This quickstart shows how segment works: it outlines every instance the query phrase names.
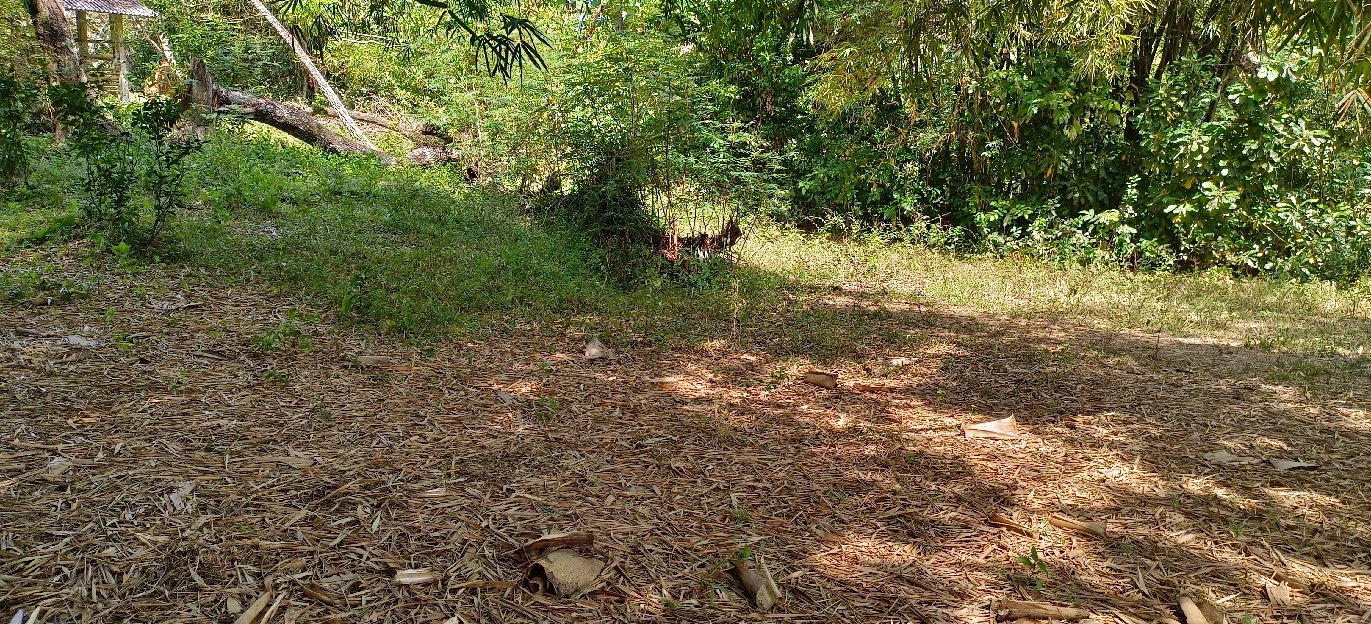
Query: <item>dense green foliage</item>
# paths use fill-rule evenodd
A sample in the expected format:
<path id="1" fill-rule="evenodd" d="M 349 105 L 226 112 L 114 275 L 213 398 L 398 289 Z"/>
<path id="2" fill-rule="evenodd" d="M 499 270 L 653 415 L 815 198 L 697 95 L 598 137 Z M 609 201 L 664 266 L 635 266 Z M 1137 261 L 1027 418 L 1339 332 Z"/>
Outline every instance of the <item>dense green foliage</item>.
<path id="1" fill-rule="evenodd" d="M 1353 279 L 1368 267 L 1367 142 L 1359 124 L 1364 92 L 1334 93 L 1329 85 L 1350 81 L 1365 67 L 1355 51 L 1336 56 L 1337 45 L 1365 41 L 1366 10 L 1340 2 L 1295 8 L 1227 3 L 938 3 L 914 5 L 878 2 L 836 4 L 812 19 L 828 37 L 796 37 L 783 18 L 767 21 L 703 3 L 689 12 L 690 36 L 715 60 L 744 59 L 745 72 L 729 79 L 741 87 L 738 106 L 786 157 L 791 197 L 784 218 L 842 229 L 890 223 L 927 242 L 993 250 L 1023 248 L 1055 256 L 1102 258 L 1153 268 L 1222 266 L 1301 278 Z"/>
<path id="2" fill-rule="evenodd" d="M 175 215 L 186 207 L 186 192 L 183 185 L 187 157 L 199 148 L 201 142 L 176 130 L 183 110 L 168 99 L 151 99 L 120 113 L 127 113 L 129 131 L 113 132 L 106 121 L 116 112 L 89 100 L 83 90 L 66 84 L 49 88 L 49 102 L 60 127 L 70 134 L 63 147 L 81 163 L 83 170 L 79 178 L 80 194 L 78 201 L 84 221 L 95 227 L 107 246 L 120 255 L 146 252 L 156 248 L 164 229 Z"/>
<path id="3" fill-rule="evenodd" d="M 37 136 L 43 132 L 42 124 L 35 118 L 44 97 L 43 89 L 28 76 L 12 70 L 0 75 L 0 180 L 11 181 L 25 181 L 31 169 L 33 160 L 40 148 Z"/>
<path id="4" fill-rule="evenodd" d="M 602 264 L 614 277 L 650 281 L 665 273 L 695 278 L 691 255 L 667 248 L 692 235 L 758 219 L 850 234 L 861 231 L 962 251 L 1011 252 L 1150 269 L 1223 269 L 1297 279 L 1358 280 L 1371 262 L 1371 144 L 1364 129 L 1371 15 L 1363 5 L 1336 0 L 1295 3 L 1243 3 L 1230 0 L 966 2 L 901 3 L 873 0 L 835 4 L 757 0 L 672 0 L 638 4 L 286 0 L 272 5 L 356 107 L 420 123 L 458 155 L 469 178 L 520 193 L 539 216 L 598 244 Z M 205 58 L 222 83 L 279 98 L 297 98 L 306 86 L 290 52 L 247 1 L 154 3 L 164 17 L 142 27 L 164 31 L 180 58 Z M 140 183 L 154 214 L 170 214 L 190 205 L 147 184 L 175 185 L 175 168 L 149 174 L 158 159 L 86 155 L 87 180 L 107 180 L 109 188 L 86 188 L 86 215 L 116 214 L 125 189 Z M 42 131 L 6 121 L 2 133 L 7 175 L 22 174 Z M 211 185 L 207 193 L 240 193 L 248 204 L 283 201 L 256 171 L 242 170 L 243 182 Z M 135 48 L 145 78 L 160 55 L 144 36 Z M 379 142 L 396 153 L 409 149 L 415 136 L 391 133 Z M 141 132 L 141 153 L 159 150 L 155 133 Z"/>
<path id="5" fill-rule="evenodd" d="M 378 55 L 344 45 L 331 48 L 338 75 L 356 90 L 383 100 L 416 104 L 421 114 L 478 139 L 467 143 L 493 172 L 510 174 L 525 185 L 555 171 L 570 179 L 569 198 L 593 229 L 660 228 L 687 207 L 712 206 L 745 215 L 761 214 L 809 228 L 885 231 L 929 244 L 999 252 L 1012 250 L 1155 269 L 1220 267 L 1304 279 L 1355 280 L 1371 263 L 1368 148 L 1360 51 L 1367 12 L 1344 2 L 1257 6 L 1235 3 L 937 3 L 915 6 L 874 1 L 833 5 L 732 0 L 606 8 L 598 4 L 543 10 L 539 16 L 553 42 L 547 70 L 511 85 L 463 73 L 464 52 L 450 43 L 425 41 Z"/>

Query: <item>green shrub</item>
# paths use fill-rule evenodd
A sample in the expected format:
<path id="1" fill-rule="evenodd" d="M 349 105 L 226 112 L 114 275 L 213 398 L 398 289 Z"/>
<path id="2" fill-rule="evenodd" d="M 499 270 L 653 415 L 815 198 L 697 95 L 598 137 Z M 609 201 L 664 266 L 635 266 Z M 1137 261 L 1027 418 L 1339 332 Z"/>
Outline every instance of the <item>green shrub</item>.
<path id="1" fill-rule="evenodd" d="M 962 101 L 967 105 L 931 107 L 912 120 L 897 94 L 879 93 L 859 107 L 801 119 L 804 127 L 787 158 L 794 199 L 782 219 L 849 230 L 886 227 L 913 228 L 930 243 L 994 252 L 1014 251 L 1088 262 L 1117 262 L 1144 269 L 1204 269 L 1213 267 L 1299 279 L 1354 281 L 1371 267 L 1371 149 L 1355 125 L 1345 122 L 1307 61 L 1297 56 L 1262 58 L 1255 69 L 1220 83 L 1213 58 L 1181 57 L 1137 99 L 1124 98 L 1111 80 L 1080 75 L 1071 52 L 1044 45 L 960 85 L 931 84 L 919 102 Z"/>
<path id="2" fill-rule="evenodd" d="M 133 107 L 129 112 L 130 131 L 118 128 L 109 108 L 90 100 L 82 86 L 60 85 L 50 90 L 53 106 L 63 125 L 72 133 L 66 146 L 83 162 L 84 170 L 80 181 L 81 197 L 79 203 L 83 220 L 100 231 L 104 246 L 121 255 L 142 254 L 155 248 L 170 219 L 186 205 L 183 183 L 186 157 L 199 148 L 199 141 L 179 133 L 177 127 L 183 109 L 170 100 L 154 99 Z"/>
<path id="3" fill-rule="evenodd" d="M 651 10 L 639 8 L 622 16 L 618 23 L 608 19 L 572 54 L 553 62 L 550 76 L 522 88 L 517 95 L 524 109 L 512 111 L 496 143 L 538 137 L 538 147 L 524 150 L 552 166 L 525 168 L 526 175 L 554 175 L 564 183 L 547 202 L 559 218 L 597 243 L 604 254 L 606 265 L 619 281 L 654 281 L 662 277 L 680 277 L 690 284 L 698 281 L 697 267 L 713 267 L 702 261 L 713 252 L 691 251 L 677 245 L 698 233 L 717 234 L 734 224 L 744 223 L 781 196 L 775 178 L 779 171 L 779 157 L 753 129 L 736 117 L 727 105 L 734 99 L 730 86 L 709 76 L 704 61 L 653 26 L 662 18 Z"/>
<path id="4" fill-rule="evenodd" d="M 41 143 L 36 136 L 44 131 L 41 125 L 45 100 L 40 75 L 22 72 L 12 67 L 6 70 L 0 70 L 0 180 L 26 182 Z"/>

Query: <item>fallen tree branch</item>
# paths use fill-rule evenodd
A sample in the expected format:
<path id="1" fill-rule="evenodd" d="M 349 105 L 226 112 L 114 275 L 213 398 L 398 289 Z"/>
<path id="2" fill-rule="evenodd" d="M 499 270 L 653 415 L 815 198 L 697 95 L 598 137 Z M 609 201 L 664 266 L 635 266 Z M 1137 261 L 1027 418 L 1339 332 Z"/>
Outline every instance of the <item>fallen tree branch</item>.
<path id="1" fill-rule="evenodd" d="M 326 151 L 343 154 L 374 154 L 387 163 L 394 163 L 394 158 L 370 146 L 340 135 L 313 117 L 307 111 L 246 92 L 226 88 L 218 84 L 202 60 L 197 59 L 192 62 L 190 95 L 193 103 L 205 106 L 213 112 L 228 106 L 234 107 L 249 119 L 273 127 L 289 135 Z"/>
<path id="2" fill-rule="evenodd" d="M 349 111 L 351 117 L 357 120 L 388 129 L 403 135 L 417 134 L 411 122 L 391 119 L 380 115 L 357 110 Z M 340 112 L 332 107 L 325 107 L 325 112 L 334 117 L 342 118 Z"/>
<path id="3" fill-rule="evenodd" d="M 447 141 L 433 134 L 425 132 L 425 126 L 406 119 L 394 119 L 373 113 L 355 110 L 350 112 L 351 116 L 356 120 L 389 130 L 399 134 L 410 140 L 418 146 L 424 146 L 432 148 L 442 148 Z M 341 119 L 340 112 L 332 107 L 327 107 L 323 110 L 331 116 Z"/>
<path id="4" fill-rule="evenodd" d="M 1050 603 L 1008 600 L 999 602 L 996 608 L 996 619 L 1001 621 L 1026 619 L 1043 620 L 1076 621 L 1089 618 L 1092 614 L 1084 609 L 1054 605 Z"/>
<path id="5" fill-rule="evenodd" d="M 184 77 L 180 69 L 177 65 L 174 53 L 169 40 L 166 34 L 160 31 L 155 34 L 149 33 L 145 38 L 159 54 L 172 75 L 178 82 L 182 81 Z"/>
<path id="6" fill-rule="evenodd" d="M 317 87 L 324 92 L 326 98 L 337 113 L 347 130 L 359 141 L 373 151 L 377 151 L 376 147 L 357 125 L 347 109 L 341 97 L 327 81 L 304 48 L 261 0 L 250 0 L 257 10 L 287 44 L 305 69 Z"/>

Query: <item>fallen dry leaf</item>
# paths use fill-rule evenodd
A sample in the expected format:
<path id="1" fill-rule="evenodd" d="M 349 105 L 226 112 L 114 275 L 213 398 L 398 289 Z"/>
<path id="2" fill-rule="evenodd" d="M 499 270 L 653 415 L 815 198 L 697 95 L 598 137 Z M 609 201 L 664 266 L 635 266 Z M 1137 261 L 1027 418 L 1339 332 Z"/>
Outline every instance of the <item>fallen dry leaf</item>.
<path id="1" fill-rule="evenodd" d="M 305 468 L 313 465 L 313 459 L 305 457 L 285 456 L 261 456 L 249 460 L 255 463 L 263 464 L 274 463 L 278 463 L 290 466 L 296 468 Z"/>
<path id="2" fill-rule="evenodd" d="M 168 498 L 175 511 L 182 511 L 186 509 L 187 504 L 185 499 L 195 488 L 198 482 L 194 481 L 185 481 L 178 484 L 178 488 L 173 492 L 168 494 Z"/>
<path id="3" fill-rule="evenodd" d="M 397 570 L 393 579 L 395 583 L 403 585 L 411 585 L 427 583 L 438 580 L 442 576 L 426 568 L 419 568 L 417 569 L 411 569 Z"/>
<path id="4" fill-rule="evenodd" d="M 1239 456 L 1223 451 L 1218 451 L 1214 452 L 1206 453 L 1201 457 L 1207 462 L 1226 465 L 1248 465 L 1260 463 L 1262 461 L 1260 458 L 1247 456 Z"/>
<path id="5" fill-rule="evenodd" d="M 1296 460 L 1274 459 L 1270 459 L 1269 462 L 1274 469 L 1279 471 L 1296 470 L 1313 470 L 1319 468 L 1319 464 L 1310 462 L 1305 462 Z"/>
<path id="6" fill-rule="evenodd" d="M 189 356 L 218 361 L 224 361 L 228 359 L 228 356 L 216 351 L 210 350 L 194 350 L 188 353 Z"/>
<path id="7" fill-rule="evenodd" d="M 999 513 L 992 513 L 988 519 L 989 523 L 995 526 L 998 526 L 1012 530 L 1027 536 L 1033 536 L 1032 531 L 1026 527 Z"/>
<path id="8" fill-rule="evenodd" d="M 234 620 L 234 624 L 252 624 L 258 621 L 259 617 L 269 605 L 272 599 L 272 592 L 268 591 L 261 595 L 242 613 Z"/>
<path id="9" fill-rule="evenodd" d="M 566 549 L 559 549 L 548 552 L 534 561 L 530 567 L 527 576 L 527 581 L 531 590 L 535 593 L 541 593 L 550 589 L 557 596 L 567 598 L 575 598 L 594 587 L 606 565 L 603 561 L 582 556 L 574 551 Z"/>
<path id="10" fill-rule="evenodd" d="M 1014 439 L 1020 436 L 1017 426 L 1017 422 L 1014 416 L 971 425 L 964 426 L 965 435 L 969 439 L 977 438 L 994 439 Z"/>
<path id="11" fill-rule="evenodd" d="M 584 357 L 588 360 L 594 360 L 604 358 L 614 358 L 613 353 L 599 341 L 598 337 L 592 337 L 585 346 L 584 351 Z"/>
<path id="12" fill-rule="evenodd" d="M 85 360 L 91 357 L 93 351 L 86 349 L 80 349 L 68 353 L 62 357 L 60 361 L 63 363 L 73 363 Z"/>
<path id="13" fill-rule="evenodd" d="M 837 378 L 836 374 L 819 371 L 808 371 L 803 374 L 803 380 L 807 383 L 829 389 L 835 389 L 837 385 Z"/>
<path id="14" fill-rule="evenodd" d="M 70 470 L 74 464 L 70 459 L 63 457 L 55 457 L 46 464 L 46 474 L 49 476 L 59 476 Z"/>
<path id="15" fill-rule="evenodd" d="M 510 581 L 469 581 L 467 582 L 451 584 L 448 588 L 455 589 L 476 588 L 505 590 L 518 587 L 519 583 Z"/>
<path id="16" fill-rule="evenodd" d="M 391 358 L 387 356 L 375 355 L 359 355 L 354 358 L 356 364 L 360 367 L 365 368 L 385 366 L 391 363 Z"/>
<path id="17" fill-rule="evenodd" d="M 760 611 L 768 612 L 781 601 L 781 593 L 764 562 L 740 558 L 733 561 L 735 570 L 744 588 Z"/>
<path id="18" fill-rule="evenodd" d="M 332 606 L 339 606 L 343 604 L 343 599 L 316 582 L 303 582 L 300 587 L 303 594 L 318 602 Z"/>
<path id="19" fill-rule="evenodd" d="M 286 597 L 286 593 L 280 593 L 276 598 L 269 608 L 265 610 L 257 621 L 257 624 L 270 624 L 274 615 L 277 611 Z"/>
<path id="20" fill-rule="evenodd" d="M 850 386 L 854 391 L 866 393 L 877 393 L 886 391 L 890 389 L 889 385 L 878 383 L 858 381 L 853 381 Z"/>
<path id="21" fill-rule="evenodd" d="M 87 348 L 97 348 L 105 344 L 100 340 L 77 335 L 68 335 L 65 339 L 68 344 L 75 346 Z"/>
<path id="22" fill-rule="evenodd" d="M 1060 514 L 1053 514 L 1049 519 L 1049 523 L 1053 526 L 1066 530 L 1082 534 L 1098 537 L 1104 537 L 1106 534 L 1107 527 L 1105 522 L 1097 521 L 1082 521 Z"/>
<path id="23" fill-rule="evenodd" d="M 1287 584 L 1283 582 L 1276 582 L 1268 581 L 1265 586 L 1265 590 L 1271 607 L 1285 607 L 1292 603 L 1291 587 Z"/>
<path id="24" fill-rule="evenodd" d="M 514 553 L 520 560 L 531 561 L 540 557 L 545 553 L 554 550 L 588 546 L 592 545 L 594 541 L 594 534 L 588 532 L 550 534 L 531 541 L 518 549 Z"/>
<path id="25" fill-rule="evenodd" d="M 1226 620 L 1226 614 L 1222 609 L 1213 603 L 1203 599 L 1198 599 L 1188 595 L 1183 595 L 1177 600 L 1186 624 L 1224 624 Z"/>

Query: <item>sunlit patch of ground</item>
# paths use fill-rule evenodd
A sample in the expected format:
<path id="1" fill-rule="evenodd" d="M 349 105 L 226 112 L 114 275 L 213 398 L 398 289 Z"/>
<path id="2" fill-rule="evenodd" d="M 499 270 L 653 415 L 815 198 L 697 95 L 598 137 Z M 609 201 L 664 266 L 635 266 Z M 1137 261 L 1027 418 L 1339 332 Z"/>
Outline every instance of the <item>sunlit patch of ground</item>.
<path id="1" fill-rule="evenodd" d="M 477 340 L 414 345 L 338 327 L 257 291 L 203 287 L 191 275 L 152 270 L 109 278 L 70 301 L 4 301 L 0 333 L 0 616 L 22 607 L 42 622 L 227 621 L 270 591 L 274 621 L 422 622 L 736 620 L 752 617 L 726 562 L 744 549 L 762 556 L 783 588 L 787 621 L 986 622 L 991 600 L 1014 597 L 1084 606 L 1100 621 L 1143 622 L 1172 617 L 1179 592 L 1204 595 L 1230 610 L 1230 621 L 1360 622 L 1371 607 L 1371 436 L 1366 369 L 1337 358 L 1307 362 L 1339 372 L 1302 384 L 1286 356 L 1216 344 L 882 303 L 881 293 L 833 293 L 802 302 L 803 323 L 822 322 L 829 350 L 818 354 L 782 309 L 694 349 L 674 351 L 604 333 L 617 358 L 588 362 L 578 354 L 586 335 L 556 326 L 521 327 Z M 591 531 L 610 570 L 602 587 L 577 600 L 552 599 L 500 584 L 521 578 L 509 551 L 528 537 L 570 530 Z M 1209 451 L 1319 463 L 1314 471 L 1216 465 L 1200 457 Z M 1016 440 L 967 440 L 960 426 L 1014 415 L 1023 434 Z M 1066 532 L 1047 523 L 1053 513 L 1107 524 L 1104 538 Z M 804 384 L 798 376 L 816 365 L 838 374 L 835 391 Z M 426 585 L 399 586 L 393 572 L 428 567 L 442 578 Z M 1290 601 L 1274 605 L 1267 586 L 1288 585 Z M 383 365 L 356 366 L 357 355 L 388 356 Z"/>

